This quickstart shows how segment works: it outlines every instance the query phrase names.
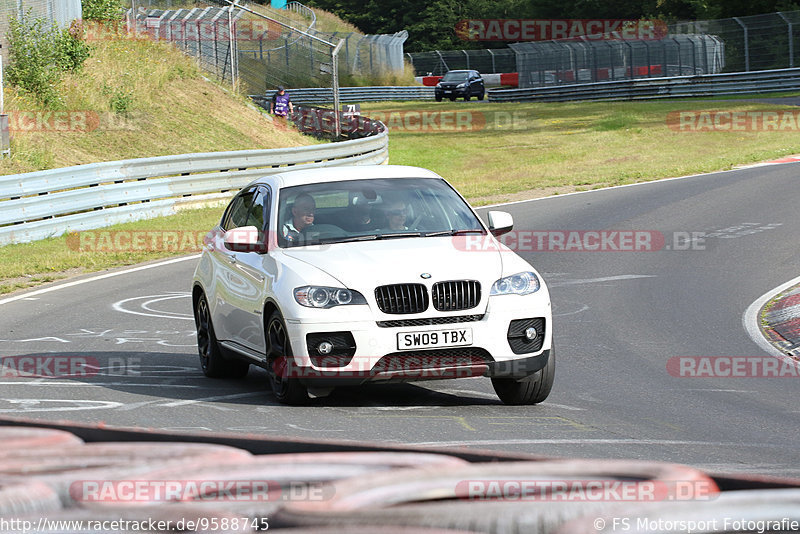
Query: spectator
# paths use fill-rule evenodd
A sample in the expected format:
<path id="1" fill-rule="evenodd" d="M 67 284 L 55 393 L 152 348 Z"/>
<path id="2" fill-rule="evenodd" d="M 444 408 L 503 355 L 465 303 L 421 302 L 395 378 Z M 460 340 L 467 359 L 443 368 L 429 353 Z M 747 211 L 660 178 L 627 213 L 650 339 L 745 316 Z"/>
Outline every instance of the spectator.
<path id="1" fill-rule="evenodd" d="M 293 113 L 293 105 L 289 95 L 283 86 L 278 86 L 277 91 L 272 97 L 270 105 L 270 113 L 286 118 Z"/>

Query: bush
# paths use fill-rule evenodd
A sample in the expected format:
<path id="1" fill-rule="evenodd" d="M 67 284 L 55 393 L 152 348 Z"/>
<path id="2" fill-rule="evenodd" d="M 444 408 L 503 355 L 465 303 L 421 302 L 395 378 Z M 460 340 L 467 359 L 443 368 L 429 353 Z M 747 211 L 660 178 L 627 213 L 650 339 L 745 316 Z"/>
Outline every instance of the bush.
<path id="1" fill-rule="evenodd" d="M 75 25 L 63 30 L 41 18 L 33 18 L 29 10 L 21 21 L 13 17 L 10 21 L 10 28 L 7 36 L 10 47 L 10 60 L 7 72 L 9 83 L 31 94 L 47 108 L 56 108 L 61 101 L 57 89 L 63 71 L 73 71 L 79 69 L 90 54 L 90 48 L 83 40 L 82 29 L 78 30 Z"/>
<path id="2" fill-rule="evenodd" d="M 84 20 L 91 20 L 104 22 L 121 20 L 123 12 L 123 8 L 121 0 L 82 0 L 82 12 Z"/>

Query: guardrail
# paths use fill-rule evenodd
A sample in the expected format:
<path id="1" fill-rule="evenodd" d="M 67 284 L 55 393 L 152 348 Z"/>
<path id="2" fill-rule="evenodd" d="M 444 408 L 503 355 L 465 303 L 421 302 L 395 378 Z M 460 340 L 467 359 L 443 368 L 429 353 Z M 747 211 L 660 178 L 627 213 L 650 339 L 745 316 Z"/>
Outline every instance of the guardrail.
<path id="1" fill-rule="evenodd" d="M 15 175 L 0 176 L 0 245 L 27 242 L 59 235 L 69 231 L 87 230 L 124 222 L 172 214 L 178 204 L 202 199 L 206 195 L 237 190 L 260 176 L 291 170 L 348 165 L 382 164 L 388 160 L 388 132 L 381 122 L 366 119 L 355 124 L 350 135 L 361 138 L 327 144 L 284 149 L 252 150 L 187 154 L 97 163 Z"/>
<path id="2" fill-rule="evenodd" d="M 340 101 L 344 103 L 350 103 L 374 101 L 405 100 L 434 100 L 434 87 L 406 86 L 391 86 L 379 87 L 340 87 Z M 333 102 L 333 92 L 331 88 L 291 88 L 287 90 L 295 104 L 329 104 Z M 264 95 L 251 95 L 251 98 L 265 98 Z M 270 93 L 266 98 L 272 97 Z"/>
<path id="3" fill-rule="evenodd" d="M 657 78 L 564 85 L 553 87 L 540 87 L 524 89 L 496 89 L 488 91 L 489 101 L 496 102 L 521 101 L 564 101 L 587 100 L 626 100 L 714 96 L 748 93 L 761 93 L 800 90 L 800 68 L 764 71 Z"/>

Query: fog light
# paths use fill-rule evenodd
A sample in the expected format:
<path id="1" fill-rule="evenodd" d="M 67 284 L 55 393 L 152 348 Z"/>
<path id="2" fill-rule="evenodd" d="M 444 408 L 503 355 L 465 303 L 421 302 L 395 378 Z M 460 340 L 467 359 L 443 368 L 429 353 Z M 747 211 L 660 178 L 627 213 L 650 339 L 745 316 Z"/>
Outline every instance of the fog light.
<path id="1" fill-rule="evenodd" d="M 535 339 L 538 334 L 535 328 L 534 327 L 530 327 L 525 330 L 525 336 L 527 340 L 531 340 Z"/>
<path id="2" fill-rule="evenodd" d="M 327 341 L 323 341 L 318 345 L 317 350 L 321 355 L 325 355 L 330 354 L 334 347 L 333 344 Z"/>

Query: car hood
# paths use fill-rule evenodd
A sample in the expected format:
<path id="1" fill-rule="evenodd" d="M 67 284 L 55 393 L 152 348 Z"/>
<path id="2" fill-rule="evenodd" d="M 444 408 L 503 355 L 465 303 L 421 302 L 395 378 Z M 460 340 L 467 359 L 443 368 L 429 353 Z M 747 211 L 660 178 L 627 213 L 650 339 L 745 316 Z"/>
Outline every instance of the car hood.
<path id="1" fill-rule="evenodd" d="M 439 281 L 468 279 L 481 281 L 487 288 L 502 275 L 502 255 L 498 250 L 474 251 L 460 248 L 455 237 L 429 237 L 425 238 L 401 238 L 373 241 L 334 244 L 315 247 L 304 247 L 284 250 L 285 255 L 307 263 L 326 272 L 348 288 L 371 292 L 374 287 L 387 284 L 422 282 L 426 280 L 432 283 Z M 429 279 L 422 279 L 423 272 L 431 275 Z"/>

